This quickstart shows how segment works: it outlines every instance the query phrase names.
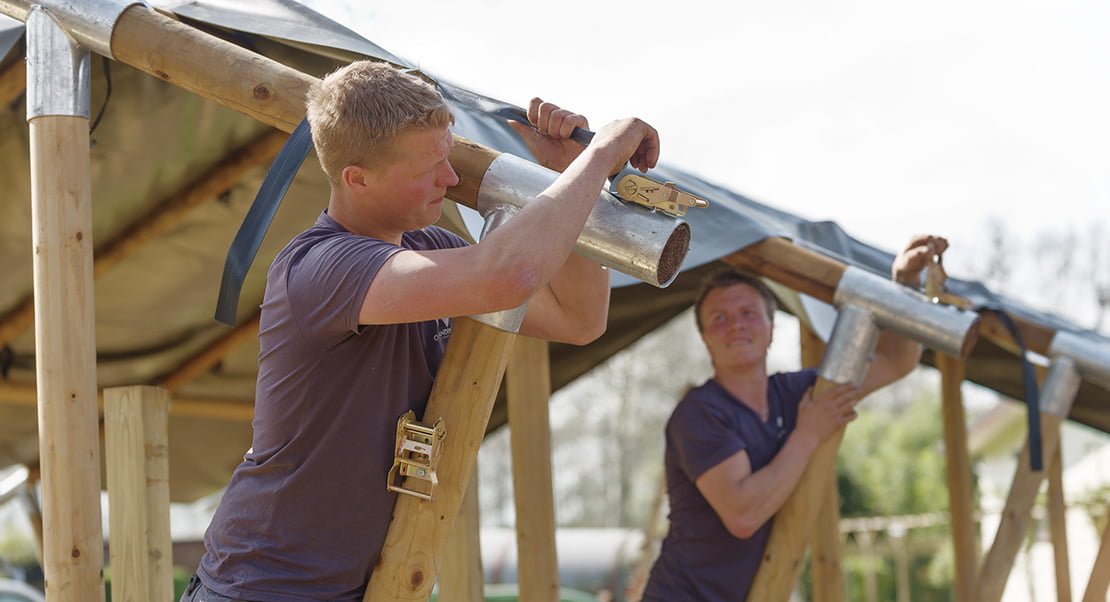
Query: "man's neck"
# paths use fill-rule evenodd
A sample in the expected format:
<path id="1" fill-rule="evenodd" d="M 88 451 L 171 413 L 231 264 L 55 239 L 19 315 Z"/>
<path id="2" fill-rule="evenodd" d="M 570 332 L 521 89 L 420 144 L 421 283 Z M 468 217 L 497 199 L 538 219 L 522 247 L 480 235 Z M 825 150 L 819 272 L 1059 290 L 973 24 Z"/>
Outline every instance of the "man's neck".
<path id="1" fill-rule="evenodd" d="M 768 410 L 767 387 L 767 373 L 765 365 L 760 364 L 742 368 L 715 369 L 714 380 L 735 398 L 746 405 L 765 419 L 767 419 Z"/>
<path id="2" fill-rule="evenodd" d="M 327 209 L 328 215 L 347 230 L 352 233 L 377 239 L 399 245 L 404 232 L 391 232 L 383 229 L 381 223 L 367 215 L 365 211 L 360 211 L 356 205 L 357 201 L 344 198 L 333 189 Z"/>

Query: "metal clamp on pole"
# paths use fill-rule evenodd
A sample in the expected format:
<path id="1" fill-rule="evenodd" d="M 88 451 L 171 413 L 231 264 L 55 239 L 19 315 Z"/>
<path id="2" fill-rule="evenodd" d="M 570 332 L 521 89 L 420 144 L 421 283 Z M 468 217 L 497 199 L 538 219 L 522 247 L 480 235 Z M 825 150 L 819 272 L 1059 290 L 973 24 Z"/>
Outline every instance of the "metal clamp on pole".
<path id="1" fill-rule="evenodd" d="M 442 452 L 442 443 L 446 434 L 446 428 L 442 417 L 430 426 L 417 421 L 414 412 L 410 410 L 400 417 L 397 424 L 395 455 L 395 459 L 387 478 L 387 490 L 412 496 L 425 500 L 431 500 L 438 481 L 436 471 Z M 416 487 L 421 481 L 425 484 Z"/>
<path id="2" fill-rule="evenodd" d="M 674 182 L 659 182 L 641 175 L 633 174 L 626 174 L 617 182 L 616 191 L 620 198 L 628 202 L 635 203 L 677 217 L 681 217 L 685 215 L 688 208 L 706 208 L 710 205 L 706 200 L 698 198 L 689 193 L 679 190 Z"/>

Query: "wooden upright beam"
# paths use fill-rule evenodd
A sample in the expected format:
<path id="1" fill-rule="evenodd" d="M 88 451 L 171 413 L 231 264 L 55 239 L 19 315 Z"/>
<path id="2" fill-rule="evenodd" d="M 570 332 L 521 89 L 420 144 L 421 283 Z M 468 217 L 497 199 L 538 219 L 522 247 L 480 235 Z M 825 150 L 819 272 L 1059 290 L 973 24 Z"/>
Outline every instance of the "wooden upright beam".
<path id="1" fill-rule="evenodd" d="M 1100 547 L 1094 563 L 1085 593 L 1082 602 L 1105 602 L 1107 598 L 1108 588 L 1110 588 L 1110 520 L 1108 520 L 1102 535 Z M 1108 508 L 1108 518 L 1110 518 L 1110 508 Z"/>
<path id="2" fill-rule="evenodd" d="M 88 119 L 79 117 L 46 116 L 30 119 L 34 287 L 37 385 L 39 404 L 39 452 L 43 480 L 44 546 L 44 570 L 50 602 L 93 602 L 104 599 L 100 488 L 100 479 L 92 261 L 92 217 Z"/>
<path id="3" fill-rule="evenodd" d="M 814 546 L 811 558 L 813 585 L 813 598 L 815 602 L 838 602 L 843 599 L 844 589 L 842 562 L 842 545 L 840 529 L 840 500 L 836 480 L 829 481 L 829 486 L 825 494 L 826 498 L 817 510 L 817 521 L 813 539 Z M 803 368 L 816 368 L 820 365 L 825 349 L 825 344 L 816 333 L 804 323 L 799 323 L 800 334 L 801 360 Z"/>
<path id="4" fill-rule="evenodd" d="M 555 543 L 555 520 L 550 429 L 548 408 L 551 388 L 548 345 L 545 341 L 519 336 L 507 369 L 506 383 L 512 462 L 518 558 L 518 580 L 521 599 L 542 602 L 559 602 L 558 564 Z"/>
<path id="5" fill-rule="evenodd" d="M 170 537 L 167 413 L 170 395 L 166 390 L 146 385 L 105 389 L 105 440 L 110 522 L 110 547 L 113 571 L 112 598 L 120 601 L 169 600 L 173 598 L 172 547 Z"/>
<path id="6" fill-rule="evenodd" d="M 1050 531 L 1054 554 L 1055 576 L 1057 595 L 1057 602 L 1071 602 L 1072 598 L 1067 537 L 1067 509 L 1063 487 L 1062 446 L 1058 445 L 1056 452 L 1050 460 L 1048 467 L 1048 511 Z"/>
<path id="7" fill-rule="evenodd" d="M 975 525 L 972 495 L 972 474 L 968 443 L 967 426 L 961 388 L 965 375 L 965 363 L 960 359 L 937 352 L 936 357 L 937 366 L 941 373 L 942 407 L 943 414 L 950 524 L 955 559 L 954 601 L 959 602 L 973 602 L 978 556 L 977 531 Z"/>
<path id="8" fill-rule="evenodd" d="M 484 580 L 480 542 L 480 514 L 478 490 L 478 479 L 475 474 L 469 481 L 458 518 L 446 542 L 441 569 L 438 578 L 438 595 L 441 600 L 456 600 L 462 602 L 482 602 L 484 598 Z"/>
<path id="9" fill-rule="evenodd" d="M 1027 439 L 1018 457 L 1018 465 L 994 541 L 984 560 L 976 581 L 976 593 L 973 599 L 977 602 L 998 602 L 1001 598 L 1015 558 L 1028 531 L 1033 504 L 1044 478 L 1044 471 L 1031 471 L 1029 456 L 1029 443 Z M 1062 418 L 1042 412 L 1041 416 L 1042 446 L 1044 457 L 1051 458 L 1056 454 L 1060 433 Z"/>
<path id="10" fill-rule="evenodd" d="M 380 602 L 392 600 L 426 600 L 434 584 L 445 543 L 458 515 L 509 356 L 515 335 L 500 331 L 467 318 L 455 318 L 453 322 L 453 331 L 423 418 L 424 423 L 433 423 L 442 416 L 447 430 L 438 472 L 439 480 L 432 500 L 425 501 L 409 495 L 399 494 L 387 536 L 364 598 L 365 602 Z"/>
<path id="11" fill-rule="evenodd" d="M 7 66 L 0 74 L 0 109 L 6 109 L 8 105 L 25 92 L 27 79 L 25 62 L 21 59 L 17 59 Z"/>
<path id="12" fill-rule="evenodd" d="M 783 506 L 776 514 L 770 537 L 747 599 L 750 602 L 786 602 L 798 581 L 808 544 L 814 533 L 821 507 L 828 502 L 830 488 L 835 487 L 835 469 L 837 454 L 846 429 L 842 428 L 818 445 L 797 485 Z M 819 377 L 814 387 L 814 395 L 819 395 L 837 384 Z"/>

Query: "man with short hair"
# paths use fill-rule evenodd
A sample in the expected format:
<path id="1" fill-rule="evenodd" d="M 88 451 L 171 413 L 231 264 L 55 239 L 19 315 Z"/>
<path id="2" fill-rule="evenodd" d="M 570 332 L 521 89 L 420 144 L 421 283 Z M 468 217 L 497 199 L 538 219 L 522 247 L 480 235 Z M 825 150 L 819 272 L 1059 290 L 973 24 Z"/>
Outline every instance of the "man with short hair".
<path id="1" fill-rule="evenodd" d="M 920 359 L 921 346 L 891 332 L 882 333 L 862 387 L 840 384 L 816 396 L 811 393 L 818 374 L 813 369 L 767 375 L 767 351 L 773 337 L 774 295 L 757 279 L 728 268 L 708 277 L 695 302 L 696 324 L 713 363 L 714 377 L 685 394 L 666 425 L 665 473 L 670 504 L 670 526 L 659 557 L 652 569 L 643 599 L 652 602 L 744 602 L 769 539 L 773 517 L 794 490 L 818 444 L 854 419 L 858 399 L 909 374 Z M 932 256 L 942 254 L 948 245 L 942 237 L 918 236 L 893 260 L 892 275 L 896 281 L 916 285 Z"/>
<path id="2" fill-rule="evenodd" d="M 319 159 L 332 185 L 327 210 L 278 254 L 269 270 L 260 321 L 259 373 L 256 392 L 253 446 L 236 469 L 205 537 L 206 553 L 183 601 L 240 600 L 255 602 L 360 601 L 384 543 L 396 496 L 386 490 L 398 418 L 410 410 L 422 416 L 451 331 L 449 318 L 510 309 L 529 301 L 521 334 L 582 345 L 601 335 L 607 320 L 609 280 L 604 267 L 570 253 L 607 177 L 627 161 L 644 171 L 656 164 L 660 147 L 655 130 L 637 118 L 616 121 L 599 130 L 585 150 L 567 139 L 575 127 L 588 127 L 585 118 L 535 98 L 528 109 L 533 128 L 516 127 L 541 164 L 566 169 L 548 189 L 507 223 L 474 246 L 435 226 L 447 189 L 459 181 L 450 163 L 452 113 L 438 92 L 422 79 L 381 64 L 364 61 L 343 67 L 311 88 L 306 109 Z"/>

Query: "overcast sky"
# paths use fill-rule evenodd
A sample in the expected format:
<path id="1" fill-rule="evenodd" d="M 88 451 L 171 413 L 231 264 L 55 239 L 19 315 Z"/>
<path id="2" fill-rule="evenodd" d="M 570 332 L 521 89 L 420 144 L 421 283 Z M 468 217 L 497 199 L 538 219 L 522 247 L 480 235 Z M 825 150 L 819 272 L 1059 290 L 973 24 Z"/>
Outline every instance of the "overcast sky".
<path id="1" fill-rule="evenodd" d="M 947 234 L 954 246 L 947 262 L 953 272 L 981 262 L 985 226 L 990 219 L 1002 219 L 1016 244 L 1031 245 L 1036 233 L 1089 230 L 1093 222 L 1110 234 L 1110 17 L 1110 3 L 1092 1 L 1024 2 L 757 1 L 729 2 L 686 0 L 681 2 L 564 0 L 554 3 L 497 0 L 305 0 L 310 5 L 433 74 L 469 88 L 523 106 L 535 94 L 587 114 L 595 127 L 614 117 L 637 115 L 658 126 L 663 140 L 663 160 L 755 199 L 810 219 L 836 221 L 854 236 L 892 251 L 914 232 Z"/>

